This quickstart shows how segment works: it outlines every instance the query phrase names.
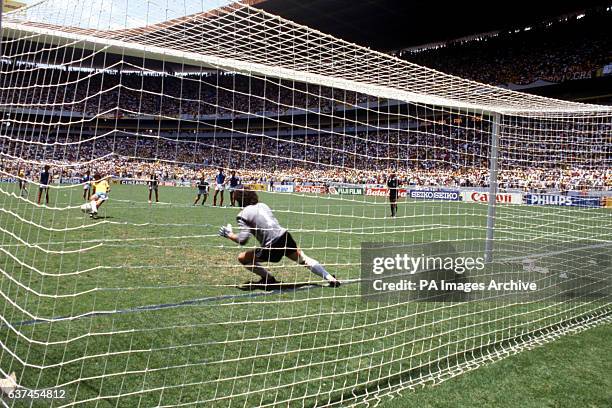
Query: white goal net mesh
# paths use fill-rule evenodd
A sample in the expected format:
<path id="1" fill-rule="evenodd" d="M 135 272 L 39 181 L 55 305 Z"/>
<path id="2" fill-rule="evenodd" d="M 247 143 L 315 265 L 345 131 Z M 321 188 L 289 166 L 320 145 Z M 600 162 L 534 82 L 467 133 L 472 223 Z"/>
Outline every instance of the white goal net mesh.
<path id="1" fill-rule="evenodd" d="M 395 392 L 438 382 L 567 333 L 609 321 L 612 230 L 612 108 L 527 95 L 451 76 L 349 43 L 243 4 L 218 1 L 86 0 L 46 0 L 2 16 L 0 66 L 0 376 L 4 379 L 2 405 L 20 406 L 11 390 L 29 391 L 55 406 L 344 406 L 375 402 Z M 509 278 L 538 285 L 532 293 L 488 289 L 369 293 L 366 259 L 370 246 L 383 251 L 404 246 L 419 256 L 489 256 L 495 269 L 456 271 L 444 277 L 456 286 Z M 217 234 L 220 227 L 231 223 L 236 234 L 242 185 L 254 190 L 296 242 L 275 248 L 259 266 L 280 281 L 273 285 L 245 284 L 257 278 L 247 256 L 260 256 L 258 239 L 270 231 L 252 224 L 254 236 L 241 247 Z M 342 284 L 334 288 L 319 267 L 334 275 Z M 83 205 L 96 196 L 97 215 Z M 290 259 L 297 245 L 308 258 Z"/>

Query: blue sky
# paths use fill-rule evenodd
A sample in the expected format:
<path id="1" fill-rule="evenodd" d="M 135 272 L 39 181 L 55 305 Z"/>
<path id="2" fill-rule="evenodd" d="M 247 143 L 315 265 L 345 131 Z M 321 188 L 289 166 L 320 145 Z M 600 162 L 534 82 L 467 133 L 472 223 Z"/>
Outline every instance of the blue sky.
<path id="1" fill-rule="evenodd" d="M 42 0 L 20 0 L 30 5 L 38 4 L 28 12 L 28 17 L 34 20 L 49 23 L 99 29 L 113 29 L 128 28 L 153 24 L 179 17 L 216 8 L 234 2 L 230 0 Z"/>

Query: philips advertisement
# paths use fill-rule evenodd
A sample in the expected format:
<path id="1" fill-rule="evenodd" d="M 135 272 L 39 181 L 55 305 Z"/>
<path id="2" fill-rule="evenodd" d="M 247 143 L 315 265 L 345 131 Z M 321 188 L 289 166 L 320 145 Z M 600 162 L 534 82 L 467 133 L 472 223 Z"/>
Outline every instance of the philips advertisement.
<path id="1" fill-rule="evenodd" d="M 570 196 L 562 195 L 537 194 L 526 194 L 526 203 L 532 205 L 562 206 L 579 207 L 589 207 L 593 208 L 597 207 L 601 207 L 601 197 L 595 197 Z"/>

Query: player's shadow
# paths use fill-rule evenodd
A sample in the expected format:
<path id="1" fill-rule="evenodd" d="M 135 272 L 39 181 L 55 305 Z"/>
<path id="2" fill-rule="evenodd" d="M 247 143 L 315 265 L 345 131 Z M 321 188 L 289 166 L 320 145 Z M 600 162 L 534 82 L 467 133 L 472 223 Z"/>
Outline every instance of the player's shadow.
<path id="1" fill-rule="evenodd" d="M 115 217 L 111 216 L 98 216 L 91 218 L 95 220 L 106 219 L 112 219 Z"/>
<path id="2" fill-rule="evenodd" d="M 271 284 L 262 284 L 255 282 L 246 282 L 235 287 L 242 291 L 277 291 L 281 292 L 286 291 L 293 291 L 303 287 L 322 287 L 322 285 L 314 283 L 288 283 L 278 282 Z"/>

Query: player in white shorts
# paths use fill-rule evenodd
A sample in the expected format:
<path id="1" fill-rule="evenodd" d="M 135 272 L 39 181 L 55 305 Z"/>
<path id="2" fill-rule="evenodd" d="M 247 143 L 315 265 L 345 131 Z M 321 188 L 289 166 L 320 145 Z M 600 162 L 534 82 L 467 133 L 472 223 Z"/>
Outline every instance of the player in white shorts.
<path id="1" fill-rule="evenodd" d="M 90 171 L 88 169 L 85 174 L 82 176 L 80 181 L 83 186 L 83 200 L 87 201 L 90 199 L 92 186 L 91 185 L 92 179 L 90 175 Z"/>
<path id="2" fill-rule="evenodd" d="M 95 218 L 101 205 L 108 200 L 108 194 L 110 191 L 110 185 L 108 181 L 109 176 L 103 177 L 99 174 L 94 175 L 94 180 L 92 184 L 94 192 L 95 193 L 91 196 L 91 200 L 88 208 L 86 207 L 89 211 L 91 218 Z"/>
<path id="3" fill-rule="evenodd" d="M 213 198 L 213 206 L 217 206 L 217 196 L 220 192 L 220 206 L 223 206 L 224 198 L 225 182 L 226 176 L 224 172 L 223 168 L 219 168 L 219 173 L 216 175 L 215 180 L 215 192 Z"/>

